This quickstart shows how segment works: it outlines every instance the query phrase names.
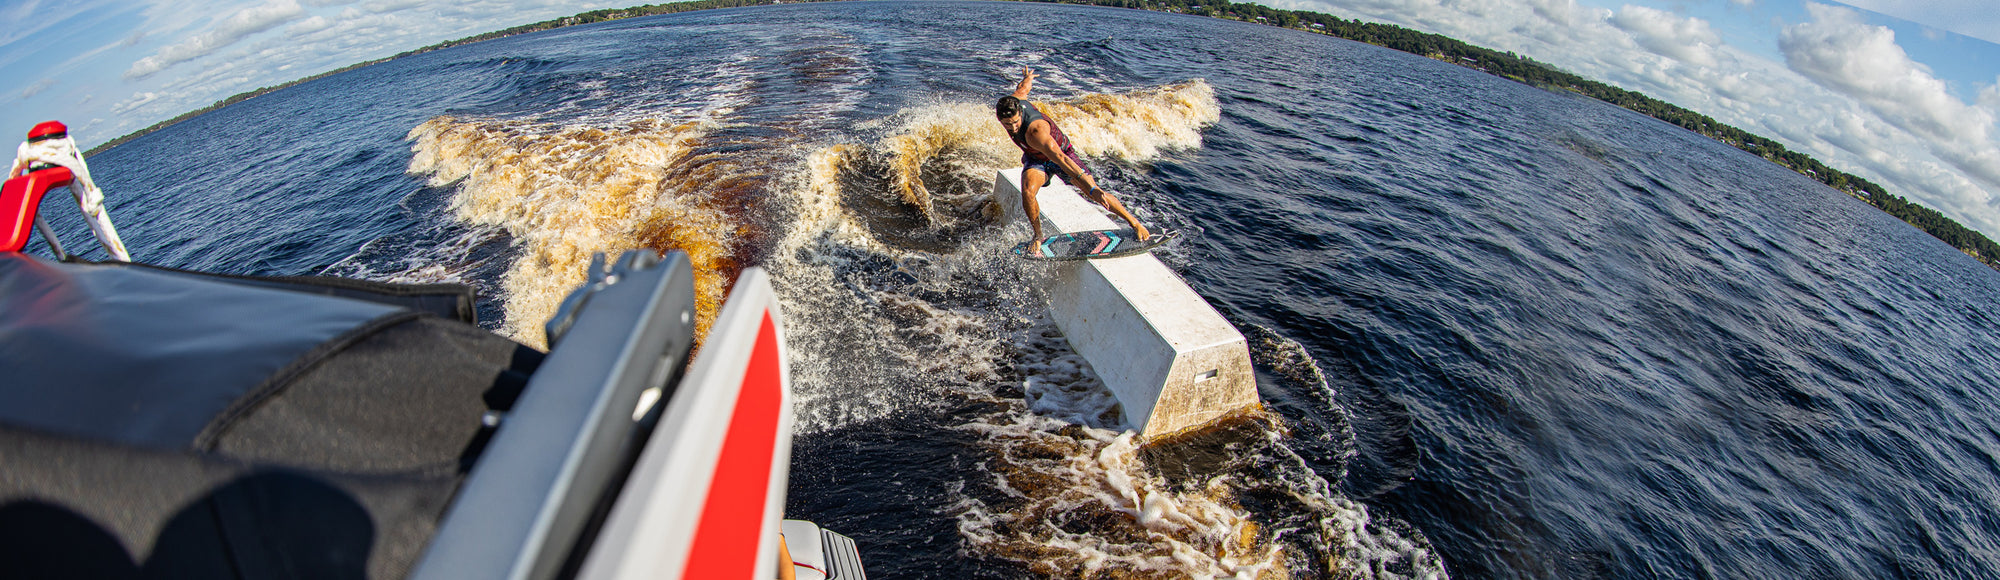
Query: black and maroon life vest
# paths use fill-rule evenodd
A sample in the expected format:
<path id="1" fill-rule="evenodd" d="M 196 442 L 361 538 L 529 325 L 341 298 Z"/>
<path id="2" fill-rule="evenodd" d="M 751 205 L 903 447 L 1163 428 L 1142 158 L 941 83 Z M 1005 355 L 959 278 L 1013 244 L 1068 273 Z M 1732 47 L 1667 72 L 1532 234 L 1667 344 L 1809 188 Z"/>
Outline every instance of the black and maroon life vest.
<path id="1" fill-rule="evenodd" d="M 1028 158 L 1035 161 L 1051 161 L 1027 143 L 1027 133 L 1031 124 L 1038 119 L 1048 121 L 1051 136 L 1058 146 L 1059 150 L 1081 166 L 1080 158 L 1061 129 L 1032 103 L 1022 100 L 1020 128 L 1010 135 L 1015 144 L 1022 149 Z"/>

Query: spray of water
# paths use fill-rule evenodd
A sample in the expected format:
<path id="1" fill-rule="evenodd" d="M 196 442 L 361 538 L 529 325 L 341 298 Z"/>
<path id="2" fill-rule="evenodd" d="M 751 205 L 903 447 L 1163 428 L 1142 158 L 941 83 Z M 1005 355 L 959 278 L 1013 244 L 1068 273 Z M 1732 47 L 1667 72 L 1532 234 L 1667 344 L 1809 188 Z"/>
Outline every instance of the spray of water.
<path id="1" fill-rule="evenodd" d="M 1005 226 L 989 190 L 996 170 L 1016 165 L 1019 154 L 993 120 L 988 103 L 944 102 L 915 106 L 847 132 L 874 135 L 858 142 L 816 143 L 792 130 L 776 142 L 729 142 L 714 123 L 678 124 L 652 120 L 560 124 L 439 117 L 412 129 L 412 171 L 455 191 L 450 207 L 462 225 L 505 231 L 519 248 L 501 283 L 507 332 L 524 342 L 538 342 L 540 326 L 595 252 L 635 247 L 687 251 L 695 264 L 704 325 L 740 267 L 754 258 L 769 270 L 786 314 L 800 435 L 904 413 L 940 409 L 948 398 L 979 400 L 998 411 L 967 419 L 958 429 L 976 434 L 987 459 L 953 508 L 966 547 L 1059 577 L 1140 578 L 1442 577 L 1422 541 L 1372 522 L 1365 507 L 1339 497 L 1285 445 L 1287 430 L 1274 415 L 1250 411 L 1210 431 L 1174 441 L 1140 442 L 1129 432 L 1119 404 L 1045 317 L 1049 270 L 1004 256 L 1025 226 Z M 1212 88 L 1197 80 L 1119 93 L 1086 95 L 1040 102 L 1091 162 L 1139 167 L 1169 152 L 1198 150 L 1202 129 L 1220 119 Z M 1295 356 L 1258 355 L 1312 379 L 1303 349 L 1261 349 Z"/>
<path id="2" fill-rule="evenodd" d="M 647 120 L 604 125 L 559 125 L 500 120 L 465 120 L 441 116 L 413 128 L 410 173 L 429 176 L 432 187 L 456 187 L 450 206 L 461 223 L 505 230 L 522 249 L 500 284 L 506 318 L 504 333 L 531 346 L 541 344 L 540 322 L 548 319 L 569 289 L 579 284 L 592 254 L 635 248 L 685 251 L 695 265 L 700 335 L 704 335 L 740 265 L 757 220 L 745 214 L 751 206 L 741 202 L 764 189 L 758 158 L 723 154 L 709 136 L 710 126 Z"/>

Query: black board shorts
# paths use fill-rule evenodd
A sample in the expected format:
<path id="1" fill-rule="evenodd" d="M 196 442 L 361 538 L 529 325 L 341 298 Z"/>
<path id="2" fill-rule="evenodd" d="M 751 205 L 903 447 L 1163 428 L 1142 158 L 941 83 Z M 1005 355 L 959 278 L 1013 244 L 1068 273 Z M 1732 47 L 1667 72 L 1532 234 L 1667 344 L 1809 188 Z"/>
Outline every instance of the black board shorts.
<path id="1" fill-rule="evenodd" d="M 1022 157 L 1023 168 L 1023 177 L 1025 181 L 1027 170 L 1038 169 L 1044 172 L 1045 178 L 1041 186 L 1045 187 L 1052 182 L 1054 177 L 1063 173 L 1061 165 L 1052 160 L 1038 159 L 1026 155 Z M 1085 174 L 1094 175 L 1079 159 L 1071 158 Z"/>

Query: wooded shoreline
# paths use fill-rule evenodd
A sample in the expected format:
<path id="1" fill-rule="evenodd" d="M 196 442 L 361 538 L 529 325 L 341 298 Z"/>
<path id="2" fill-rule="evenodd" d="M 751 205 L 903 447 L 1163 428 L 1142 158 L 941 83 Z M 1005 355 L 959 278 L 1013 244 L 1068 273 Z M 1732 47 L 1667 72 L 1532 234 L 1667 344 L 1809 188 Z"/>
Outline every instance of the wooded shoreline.
<path id="1" fill-rule="evenodd" d="M 1717 122 L 1710 117 L 1637 93 L 1584 78 L 1516 54 L 1483 48 L 1452 38 L 1385 24 L 1346 20 L 1323 13 L 1287 10 L 1225 0 L 1024 0 L 1028 1 L 1140 9 L 1236 20 L 1341 37 L 1453 63 L 1545 89 L 1577 93 L 1647 115 L 1722 142 L 1812 178 L 1863 201 L 1910 224 L 1996 270 L 2000 270 L 2000 244 L 1930 208 L 1909 201 L 1866 179 L 1829 167 L 1804 154 L 1791 151 L 1775 141 Z M 415 54 L 531 32 L 618 19 L 710 9 L 840 0 L 698 0 L 592 11 L 449 41 L 239 94 L 93 147 L 85 155 L 92 155 L 219 108 L 324 77 Z"/>

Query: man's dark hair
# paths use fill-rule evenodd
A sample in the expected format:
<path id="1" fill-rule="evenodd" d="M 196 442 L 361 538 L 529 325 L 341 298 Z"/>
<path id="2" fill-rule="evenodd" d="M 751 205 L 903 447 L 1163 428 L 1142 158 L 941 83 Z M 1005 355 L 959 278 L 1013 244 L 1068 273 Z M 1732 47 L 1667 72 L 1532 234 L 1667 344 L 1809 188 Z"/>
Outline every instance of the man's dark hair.
<path id="1" fill-rule="evenodd" d="M 995 109 L 996 117 L 1004 118 L 1014 116 L 1020 113 L 1022 109 L 1021 100 L 1011 95 L 1000 97 L 996 104 Z"/>

